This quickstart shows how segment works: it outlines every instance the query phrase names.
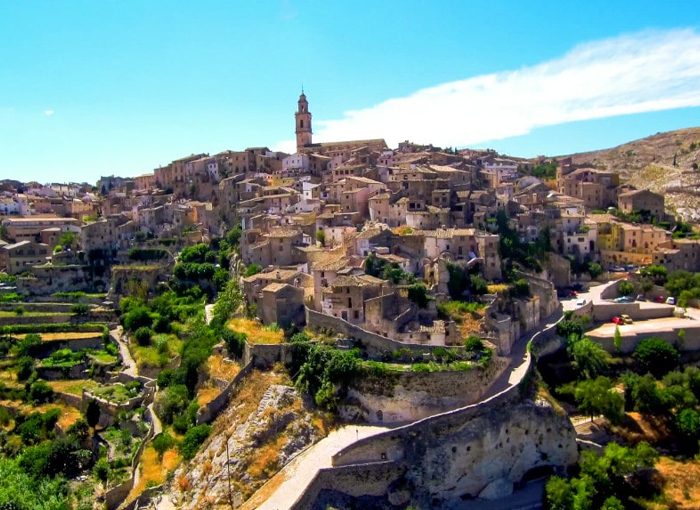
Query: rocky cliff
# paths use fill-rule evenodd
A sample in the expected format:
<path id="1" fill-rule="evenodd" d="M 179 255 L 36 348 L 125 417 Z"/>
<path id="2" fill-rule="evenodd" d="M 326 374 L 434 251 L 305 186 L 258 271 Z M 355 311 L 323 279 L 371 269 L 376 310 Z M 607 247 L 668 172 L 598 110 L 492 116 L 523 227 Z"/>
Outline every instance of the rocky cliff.
<path id="1" fill-rule="evenodd" d="M 306 498 L 294 507 L 321 509 L 331 505 L 341 508 L 362 504 L 364 508 L 404 508 L 409 504 L 419 508 L 432 508 L 447 507 L 451 502 L 477 497 L 492 499 L 510 494 L 516 484 L 531 470 L 547 468 L 560 469 L 576 463 L 578 456 L 574 430 L 567 417 L 557 414 L 547 402 L 526 400 L 519 403 L 494 407 L 489 406 L 458 427 L 449 426 L 442 429 L 434 425 L 424 431 L 417 430 L 401 439 L 403 453 L 400 459 L 387 462 L 344 466 L 323 472 L 309 490 Z"/>

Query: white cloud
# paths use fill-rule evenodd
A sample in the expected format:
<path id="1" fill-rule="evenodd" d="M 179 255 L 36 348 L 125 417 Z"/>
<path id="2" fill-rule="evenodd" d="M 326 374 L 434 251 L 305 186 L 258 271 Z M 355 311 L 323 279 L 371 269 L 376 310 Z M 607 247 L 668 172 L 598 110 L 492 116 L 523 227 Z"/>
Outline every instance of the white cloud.
<path id="1" fill-rule="evenodd" d="M 52 109 L 48 109 L 43 112 L 46 117 L 52 117 L 55 113 L 56 112 Z"/>
<path id="2" fill-rule="evenodd" d="M 445 146 L 461 146 L 526 134 L 535 128 L 569 122 L 700 105 L 700 34 L 690 28 L 667 31 L 648 31 L 582 44 L 560 58 L 522 69 L 472 77 L 420 90 L 408 96 L 390 99 L 368 108 L 346 112 L 341 119 L 316 121 L 314 140 L 319 141 L 345 140 L 383 137 L 391 147 L 406 139 Z M 280 146 L 293 146 L 293 142 L 280 142 Z"/>

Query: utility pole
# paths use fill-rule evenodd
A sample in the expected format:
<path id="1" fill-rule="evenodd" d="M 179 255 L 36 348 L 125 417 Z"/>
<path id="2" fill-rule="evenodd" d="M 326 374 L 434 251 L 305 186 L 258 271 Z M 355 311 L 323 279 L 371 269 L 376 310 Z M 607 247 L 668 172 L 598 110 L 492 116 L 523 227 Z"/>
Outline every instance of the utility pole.
<path id="1" fill-rule="evenodd" d="M 226 440 L 226 452 L 227 462 L 228 484 L 228 488 L 229 500 L 232 510 L 234 507 L 231 486 L 230 460 L 229 454 L 228 437 Z"/>

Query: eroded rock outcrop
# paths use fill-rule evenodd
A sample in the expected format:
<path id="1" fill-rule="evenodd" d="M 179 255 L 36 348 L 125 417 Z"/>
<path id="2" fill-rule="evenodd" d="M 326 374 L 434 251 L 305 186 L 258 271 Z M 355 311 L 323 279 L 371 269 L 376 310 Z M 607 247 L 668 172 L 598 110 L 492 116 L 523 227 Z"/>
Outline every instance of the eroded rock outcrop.
<path id="1" fill-rule="evenodd" d="M 442 427 L 436 422 L 424 427 L 419 426 L 393 437 L 392 447 L 397 454 L 390 454 L 388 461 L 338 467 L 322 473 L 307 493 L 307 499 L 294 508 L 320 508 L 335 501 L 345 503 L 356 498 L 366 502 L 369 495 L 378 508 L 404 507 L 406 494 L 410 494 L 410 503 L 419 508 L 433 508 L 469 497 L 496 498 L 511 494 L 514 485 L 533 469 L 548 467 L 562 469 L 575 463 L 578 458 L 574 429 L 567 417 L 560 415 L 545 401 L 526 400 L 505 405 L 485 405 L 456 428 L 452 420 Z M 384 484 L 384 496 L 378 496 L 377 483 Z M 371 495 L 363 489 L 363 484 L 373 487 Z M 368 484 L 368 476 L 377 478 Z"/>

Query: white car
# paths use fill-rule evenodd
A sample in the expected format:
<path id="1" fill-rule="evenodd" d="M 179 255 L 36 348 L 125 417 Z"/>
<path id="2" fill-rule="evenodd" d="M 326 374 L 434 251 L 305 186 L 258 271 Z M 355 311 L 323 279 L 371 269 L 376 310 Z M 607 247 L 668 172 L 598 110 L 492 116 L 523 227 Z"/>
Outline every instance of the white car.
<path id="1" fill-rule="evenodd" d="M 581 307 L 579 306 L 584 306 L 586 303 L 586 299 L 581 299 L 576 302 L 576 306 Z"/>
<path id="2" fill-rule="evenodd" d="M 665 303 L 669 305 L 675 305 L 676 303 L 675 298 L 671 296 L 666 299 Z"/>

